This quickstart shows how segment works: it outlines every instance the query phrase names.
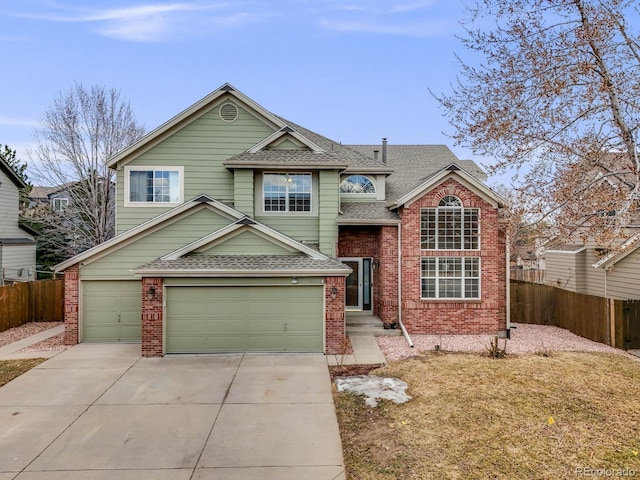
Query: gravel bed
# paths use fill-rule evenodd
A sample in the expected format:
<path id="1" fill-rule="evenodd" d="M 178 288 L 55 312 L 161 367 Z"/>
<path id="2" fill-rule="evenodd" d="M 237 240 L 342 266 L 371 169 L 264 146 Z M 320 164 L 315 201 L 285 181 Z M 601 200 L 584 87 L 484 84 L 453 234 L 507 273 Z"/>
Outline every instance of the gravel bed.
<path id="1" fill-rule="evenodd" d="M 49 329 L 54 328 L 63 324 L 63 322 L 32 322 L 0 332 L 0 347 L 1 347 Z"/>
<path id="2" fill-rule="evenodd" d="M 553 326 L 525 324 L 512 324 L 511 339 L 506 341 L 506 354 L 528 354 L 558 351 L 580 351 L 613 353 L 629 355 L 622 350 L 589 340 L 574 334 L 568 330 Z M 406 340 L 403 336 L 393 337 L 380 336 L 375 338 L 388 362 L 410 357 L 425 351 L 433 351 L 436 345 L 440 345 L 440 351 L 455 352 L 480 353 L 487 352 L 494 336 L 488 335 L 412 335 L 411 338 L 414 343 L 414 348 L 409 347 Z M 504 340 L 499 340 L 500 349 L 504 347 Z"/>
<path id="3" fill-rule="evenodd" d="M 64 332 L 37 343 L 24 348 L 18 352 L 24 353 L 50 351 L 66 350 L 72 347 L 64 344 Z"/>

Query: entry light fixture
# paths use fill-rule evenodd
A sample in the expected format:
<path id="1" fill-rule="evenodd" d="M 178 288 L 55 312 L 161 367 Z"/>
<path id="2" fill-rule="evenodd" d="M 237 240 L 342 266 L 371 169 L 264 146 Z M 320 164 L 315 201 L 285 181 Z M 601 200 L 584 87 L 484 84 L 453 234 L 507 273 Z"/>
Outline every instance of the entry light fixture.
<path id="1" fill-rule="evenodd" d="M 293 276 L 295 277 L 292 277 L 291 282 L 291 284 L 298 284 L 298 280 L 297 277 Z"/>
<path id="2" fill-rule="evenodd" d="M 338 291 L 337 287 L 333 286 L 331 289 L 331 295 L 332 299 L 335 299 L 337 295 Z"/>
<path id="3" fill-rule="evenodd" d="M 152 286 L 148 289 L 147 293 L 147 297 L 150 301 L 154 299 L 156 292 L 156 290 L 154 286 Z"/>

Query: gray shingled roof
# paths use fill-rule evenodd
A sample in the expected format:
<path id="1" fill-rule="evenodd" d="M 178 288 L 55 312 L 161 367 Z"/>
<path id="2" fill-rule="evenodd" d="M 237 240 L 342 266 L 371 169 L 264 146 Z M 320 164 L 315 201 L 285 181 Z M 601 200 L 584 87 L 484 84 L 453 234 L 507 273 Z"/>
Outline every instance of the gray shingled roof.
<path id="1" fill-rule="evenodd" d="M 387 206 L 387 202 L 381 201 L 375 202 L 341 202 L 341 209 L 342 212 L 337 221 L 341 224 L 358 223 L 366 220 L 372 223 L 378 222 L 382 223 L 399 222 L 400 218 L 398 214 L 394 211 L 389 210 Z"/>
<path id="2" fill-rule="evenodd" d="M 389 203 L 393 203 L 397 199 L 401 197 L 420 185 L 430 177 L 452 163 L 457 165 L 463 170 L 482 181 L 486 180 L 486 175 L 475 162 L 468 160 L 459 160 L 446 145 L 387 145 L 387 164 L 392 167 L 394 171 L 386 180 L 386 196 Z M 381 159 L 382 145 L 348 145 L 348 147 L 365 155 L 374 156 L 374 150 L 380 150 L 379 156 Z"/>
<path id="3" fill-rule="evenodd" d="M 373 155 L 360 152 L 332 140 L 281 117 L 278 117 L 284 122 L 286 122 L 289 126 L 315 143 L 328 153 L 333 154 L 348 165 L 347 171 L 352 170 L 358 171 L 365 170 L 371 173 L 379 172 L 380 173 L 389 173 L 393 171 L 392 167 L 381 162 L 373 159 Z"/>
<path id="4" fill-rule="evenodd" d="M 143 273 L 153 271 L 204 271 L 211 273 L 235 271 L 242 272 L 286 271 L 292 273 L 309 271 L 326 270 L 350 272 L 349 267 L 334 259 L 313 259 L 303 255 L 218 255 L 190 254 L 175 260 L 155 260 L 133 269 L 134 273 Z"/>
<path id="5" fill-rule="evenodd" d="M 345 168 L 348 164 L 337 155 L 332 153 L 317 153 L 307 150 L 262 150 L 255 153 L 244 152 L 229 158 L 222 163 L 226 166 L 249 166 L 258 164 L 268 166 L 304 166 L 308 167 Z"/>

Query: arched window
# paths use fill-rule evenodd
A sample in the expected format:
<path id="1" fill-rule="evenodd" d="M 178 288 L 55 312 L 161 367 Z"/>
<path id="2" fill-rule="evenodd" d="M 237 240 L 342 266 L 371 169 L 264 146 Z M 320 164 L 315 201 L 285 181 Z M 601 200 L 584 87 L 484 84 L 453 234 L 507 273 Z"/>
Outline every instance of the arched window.
<path id="1" fill-rule="evenodd" d="M 355 194 L 375 194 L 376 192 L 375 186 L 371 179 L 365 176 L 361 175 L 351 175 L 342 181 L 340 185 L 340 193 Z"/>
<path id="2" fill-rule="evenodd" d="M 439 203 L 439 207 L 462 207 L 462 203 L 460 199 L 458 197 L 451 195 L 447 195 L 441 199 Z"/>

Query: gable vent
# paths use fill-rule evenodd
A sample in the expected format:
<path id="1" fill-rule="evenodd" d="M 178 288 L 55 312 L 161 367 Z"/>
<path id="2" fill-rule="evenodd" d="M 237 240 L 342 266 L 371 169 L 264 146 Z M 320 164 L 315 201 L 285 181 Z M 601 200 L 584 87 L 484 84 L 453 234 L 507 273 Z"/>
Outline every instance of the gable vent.
<path id="1" fill-rule="evenodd" d="M 235 121 L 238 117 L 238 108 L 234 104 L 230 103 L 226 103 L 221 106 L 219 111 L 221 119 L 226 122 L 231 122 Z"/>

